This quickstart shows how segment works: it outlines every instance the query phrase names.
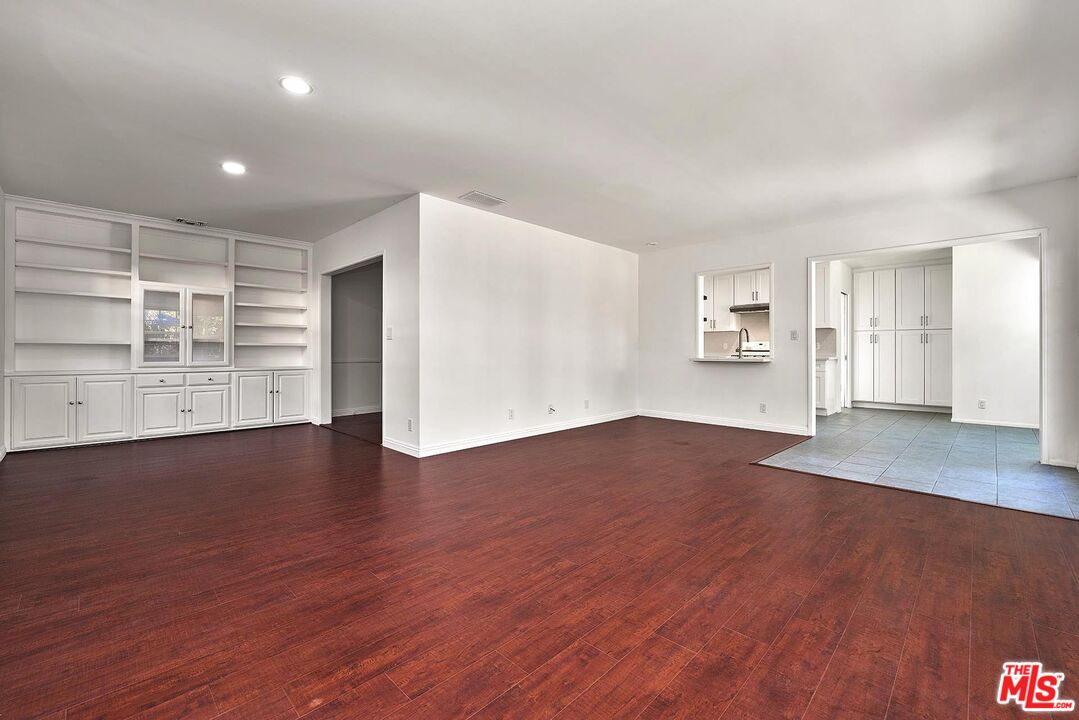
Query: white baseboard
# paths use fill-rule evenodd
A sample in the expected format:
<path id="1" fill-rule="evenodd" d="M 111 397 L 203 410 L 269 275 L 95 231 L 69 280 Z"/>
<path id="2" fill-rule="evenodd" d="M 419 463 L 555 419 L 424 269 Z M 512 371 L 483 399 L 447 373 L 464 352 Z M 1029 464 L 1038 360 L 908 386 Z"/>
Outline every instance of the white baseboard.
<path id="1" fill-rule="evenodd" d="M 420 451 L 419 447 L 413 444 L 404 443 L 384 437 L 382 445 L 387 448 L 417 458 L 421 457 Z"/>
<path id="2" fill-rule="evenodd" d="M 381 412 L 381 405 L 371 405 L 369 406 L 360 406 L 349 408 L 332 409 L 332 416 L 335 417 L 348 416 L 360 414 L 367 414 Z"/>
<path id="3" fill-rule="evenodd" d="M 636 410 L 628 410 L 597 416 L 588 417 L 569 421 L 553 423 L 522 429 L 463 439 L 424 447 L 420 449 L 418 457 L 425 457 L 529 437 L 538 435 L 624 419 L 638 415 Z"/>
<path id="4" fill-rule="evenodd" d="M 654 410 L 640 410 L 638 414 L 642 416 L 731 427 L 808 436 L 809 432 L 807 426 L 790 425 L 753 421 L 748 421 L 743 419 L 701 415 Z"/>
<path id="5" fill-rule="evenodd" d="M 978 419 L 966 419 L 957 417 L 953 415 L 952 420 L 954 422 L 968 424 L 1028 429 L 1037 430 L 1039 427 L 1037 423 L 1032 424 L 1026 423 L 1015 423 L 1000 421 L 989 421 Z"/>
<path id="6" fill-rule="evenodd" d="M 953 410 L 950 406 L 909 405 L 903 404 L 857 401 L 853 404 L 853 408 L 878 409 L 917 412 L 941 413 L 948 414 Z"/>

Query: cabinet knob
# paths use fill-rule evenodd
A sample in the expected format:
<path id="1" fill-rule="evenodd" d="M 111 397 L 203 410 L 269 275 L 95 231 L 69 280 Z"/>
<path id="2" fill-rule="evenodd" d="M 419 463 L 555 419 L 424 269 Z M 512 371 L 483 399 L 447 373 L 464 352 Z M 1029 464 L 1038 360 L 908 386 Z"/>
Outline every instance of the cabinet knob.
<path id="1" fill-rule="evenodd" d="M 213 382 L 213 378 L 211 377 L 209 377 L 208 380 L 209 382 Z"/>
<path id="2" fill-rule="evenodd" d="M 70 400 L 68 404 L 73 406 L 74 404 L 75 406 L 75 402 Z"/>
<path id="3" fill-rule="evenodd" d="M 180 411 L 181 413 L 185 413 L 186 411 L 185 409 L 181 408 Z"/>
<path id="4" fill-rule="evenodd" d="M 83 401 L 77 401 L 78 406 L 79 405 L 83 405 Z"/>
<path id="5" fill-rule="evenodd" d="M 164 383 L 167 381 L 163 378 L 160 378 L 159 381 L 159 383 Z"/>

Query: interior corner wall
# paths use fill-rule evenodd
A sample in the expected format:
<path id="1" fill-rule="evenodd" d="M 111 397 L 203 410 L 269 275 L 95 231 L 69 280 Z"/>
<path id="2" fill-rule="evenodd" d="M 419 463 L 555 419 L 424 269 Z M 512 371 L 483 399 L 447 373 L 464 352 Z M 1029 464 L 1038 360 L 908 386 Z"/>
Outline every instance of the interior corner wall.
<path id="1" fill-rule="evenodd" d="M 334 276 L 332 284 L 331 323 L 332 409 L 334 416 L 374 412 L 381 410 L 382 297 L 382 262 L 376 262 Z"/>
<path id="2" fill-rule="evenodd" d="M 961 246 L 953 248 L 953 418 L 957 421 L 1037 428 L 1039 424 L 1040 334 L 1040 268 L 1038 239 L 1031 237 Z M 979 400 L 987 401 L 985 410 L 978 407 Z"/>
<path id="3" fill-rule="evenodd" d="M 420 352 L 421 448 L 427 455 L 637 414 L 638 306 L 637 254 L 423 194 L 420 198 Z"/>
<path id="4" fill-rule="evenodd" d="M 417 455 L 420 417 L 419 370 L 419 196 L 412 196 L 382 211 L 318 241 L 314 247 L 314 265 L 319 279 L 319 328 L 316 393 L 313 399 L 317 422 L 326 423 L 332 419 L 331 322 L 330 282 L 327 275 L 351 268 L 380 256 L 383 260 L 383 316 L 382 349 L 383 371 L 383 439 L 386 446 Z M 393 339 L 385 339 L 391 329 Z"/>
<path id="5" fill-rule="evenodd" d="M 787 227 L 758 234 L 724 237 L 712 242 L 678 247 L 643 254 L 640 259 L 640 406 L 642 414 L 806 433 L 809 414 L 807 339 L 807 261 L 809 257 L 904 246 L 1047 227 L 1044 259 L 1047 265 L 1048 420 L 1042 434 L 1051 463 L 1075 466 L 1079 460 L 1079 317 L 1079 192 L 1076 177 L 998 192 L 893 207 L 844 218 Z M 777 332 L 772 364 L 691 363 L 696 328 L 692 285 L 696 272 L 774 262 L 773 307 Z M 767 414 L 758 412 L 758 403 L 767 403 Z M 798 340 L 790 340 L 791 330 L 798 331 Z"/>

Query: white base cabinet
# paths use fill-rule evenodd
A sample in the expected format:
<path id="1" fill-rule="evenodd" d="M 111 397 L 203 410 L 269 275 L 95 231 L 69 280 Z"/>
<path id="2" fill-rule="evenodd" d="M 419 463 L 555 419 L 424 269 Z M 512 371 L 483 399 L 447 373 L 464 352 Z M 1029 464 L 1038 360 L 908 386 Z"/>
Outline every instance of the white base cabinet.
<path id="1" fill-rule="evenodd" d="M 308 373 L 304 371 L 235 372 L 234 386 L 236 397 L 236 410 L 233 417 L 233 424 L 238 427 L 279 423 L 301 422 L 307 419 Z"/>
<path id="2" fill-rule="evenodd" d="M 131 375 L 21 377 L 11 380 L 12 450 L 129 439 L 133 437 L 132 389 L 133 384 Z"/>
<path id="3" fill-rule="evenodd" d="M 896 335 L 895 331 L 875 332 L 866 332 L 861 331 L 853 333 L 853 348 L 852 401 L 895 403 L 896 391 L 896 358 L 895 353 Z"/>
<path id="4" fill-rule="evenodd" d="M 243 372 L 232 371 L 191 373 L 173 372 L 159 374 L 13 377 L 9 380 L 11 451 L 225 430 L 232 428 L 307 421 L 309 372 L 302 370 L 277 371 Z"/>

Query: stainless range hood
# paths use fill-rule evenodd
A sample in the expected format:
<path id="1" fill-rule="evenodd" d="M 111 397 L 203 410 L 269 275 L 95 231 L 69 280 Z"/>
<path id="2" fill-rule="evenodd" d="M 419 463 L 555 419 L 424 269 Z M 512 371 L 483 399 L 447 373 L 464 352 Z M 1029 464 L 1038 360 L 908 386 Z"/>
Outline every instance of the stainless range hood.
<path id="1" fill-rule="evenodd" d="M 733 305 L 729 307 L 729 312 L 742 314 L 757 313 L 766 313 L 770 311 L 770 303 L 750 303 L 752 304 Z"/>

